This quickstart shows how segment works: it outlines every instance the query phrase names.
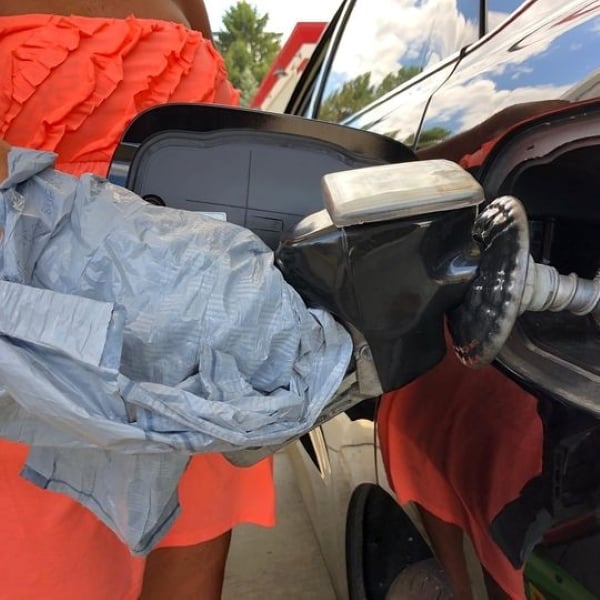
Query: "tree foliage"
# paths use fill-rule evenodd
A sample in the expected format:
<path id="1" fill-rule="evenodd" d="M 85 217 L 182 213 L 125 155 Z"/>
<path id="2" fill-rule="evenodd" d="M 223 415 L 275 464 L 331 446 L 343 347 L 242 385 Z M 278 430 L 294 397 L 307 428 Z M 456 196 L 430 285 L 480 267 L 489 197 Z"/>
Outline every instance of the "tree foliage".
<path id="1" fill-rule="evenodd" d="M 278 53 L 281 47 L 281 34 L 266 31 L 269 17 L 268 13 L 260 15 L 255 7 L 244 0 L 239 0 L 236 4 L 229 8 L 223 16 L 223 30 L 215 33 L 215 45 L 224 58 L 231 82 L 242 92 L 242 104 L 247 105 L 251 100 Z"/>
<path id="2" fill-rule="evenodd" d="M 418 144 L 419 148 L 424 148 L 438 142 L 443 140 L 450 136 L 452 132 L 448 129 L 440 126 L 436 126 L 428 129 L 424 129 L 419 137 Z"/>
<path id="3" fill-rule="evenodd" d="M 435 126 L 421 131 L 418 141 L 418 149 L 422 149 L 445 139 L 451 135 L 452 131 L 440 126 Z M 414 134 L 412 134 L 402 141 L 407 145 L 412 147 L 415 141 Z"/>
<path id="4" fill-rule="evenodd" d="M 371 84 L 371 73 L 367 72 L 344 82 L 341 87 L 328 96 L 321 106 L 319 113 L 319 118 L 327 121 L 340 122 L 349 117 L 354 113 L 401 84 L 407 81 L 421 72 L 419 66 L 401 67 L 397 72 L 386 75 L 378 85 Z"/>

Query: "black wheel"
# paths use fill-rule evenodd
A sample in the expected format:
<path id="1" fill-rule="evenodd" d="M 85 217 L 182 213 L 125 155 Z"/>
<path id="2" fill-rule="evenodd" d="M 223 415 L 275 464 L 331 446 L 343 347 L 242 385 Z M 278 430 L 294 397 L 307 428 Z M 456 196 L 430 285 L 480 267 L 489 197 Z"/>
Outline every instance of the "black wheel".
<path id="1" fill-rule="evenodd" d="M 364 521 L 367 501 L 372 488 L 370 484 L 363 484 L 356 489 L 352 496 L 348 510 L 346 526 L 346 563 L 349 600 L 367 600 L 364 579 L 363 551 L 364 545 Z"/>
<path id="2" fill-rule="evenodd" d="M 440 564 L 436 559 L 431 558 L 408 566 L 400 572 L 388 590 L 385 600 L 451 600 L 455 598 L 447 577 Z"/>
<path id="3" fill-rule="evenodd" d="M 432 557 L 431 551 L 414 526 L 407 515 L 392 497 L 381 488 L 372 484 L 361 484 L 354 492 L 348 509 L 346 529 L 346 555 L 347 577 L 350 600 L 385 600 L 389 589 L 399 573 L 409 565 Z"/>

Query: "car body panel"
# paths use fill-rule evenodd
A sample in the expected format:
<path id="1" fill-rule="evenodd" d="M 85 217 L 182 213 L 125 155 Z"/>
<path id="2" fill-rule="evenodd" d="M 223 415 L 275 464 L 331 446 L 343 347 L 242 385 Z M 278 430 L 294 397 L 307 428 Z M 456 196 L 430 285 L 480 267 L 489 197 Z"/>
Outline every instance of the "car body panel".
<path id="1" fill-rule="evenodd" d="M 525 6 L 496 32 L 492 33 L 467 50 L 452 74 L 442 87 L 435 92 L 428 107 L 423 126 L 423 131 L 441 127 L 448 131 L 448 137 L 462 133 L 486 120 L 503 109 L 520 103 L 553 100 L 562 100 L 573 102 L 592 99 L 600 93 L 600 70 L 597 58 L 600 26 L 600 4 L 596 2 L 570 2 L 559 5 L 551 0 L 540 0 Z"/>
<path id="2" fill-rule="evenodd" d="M 348 595 L 346 576 L 345 535 L 346 522 L 345 513 L 332 515 L 332 507 L 347 507 L 353 491 L 363 482 L 376 483 L 377 477 L 373 464 L 375 453 L 375 427 L 373 421 L 363 419 L 352 421 L 347 415 L 343 414 L 309 433 L 303 444 L 299 442 L 288 447 L 287 452 L 291 458 L 301 492 L 316 533 L 337 597 L 344 598 Z M 318 457 L 316 465 L 310 455 Z M 310 452 L 305 451 L 308 444 L 312 448 Z"/>

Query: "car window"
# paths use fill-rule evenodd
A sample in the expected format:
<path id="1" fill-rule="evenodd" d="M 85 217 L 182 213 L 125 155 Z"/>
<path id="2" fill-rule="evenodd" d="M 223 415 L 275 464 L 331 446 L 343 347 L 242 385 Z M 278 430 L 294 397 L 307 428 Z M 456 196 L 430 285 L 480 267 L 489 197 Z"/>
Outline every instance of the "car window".
<path id="1" fill-rule="evenodd" d="M 375 11 L 373 0 L 357 0 L 339 44 L 328 75 L 317 117 L 324 120 L 340 122 L 386 93 L 478 38 L 480 0 L 378 0 Z"/>

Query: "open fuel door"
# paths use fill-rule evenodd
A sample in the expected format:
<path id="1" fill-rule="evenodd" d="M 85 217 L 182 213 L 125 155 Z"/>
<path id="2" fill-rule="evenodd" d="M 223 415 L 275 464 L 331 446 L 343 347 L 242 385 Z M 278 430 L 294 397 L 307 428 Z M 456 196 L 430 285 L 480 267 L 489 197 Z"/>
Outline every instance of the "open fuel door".
<path id="1" fill-rule="evenodd" d="M 402 144 L 387 137 L 338 125 L 287 115 L 220 106 L 199 104 L 167 104 L 148 110 L 135 119 L 125 133 L 112 161 L 109 177 L 113 182 L 129 188 L 152 203 L 175 208 L 206 212 L 251 229 L 272 248 L 277 248 L 281 235 L 308 214 L 322 209 L 321 177 L 327 173 L 386 163 L 415 160 L 413 153 Z"/>

